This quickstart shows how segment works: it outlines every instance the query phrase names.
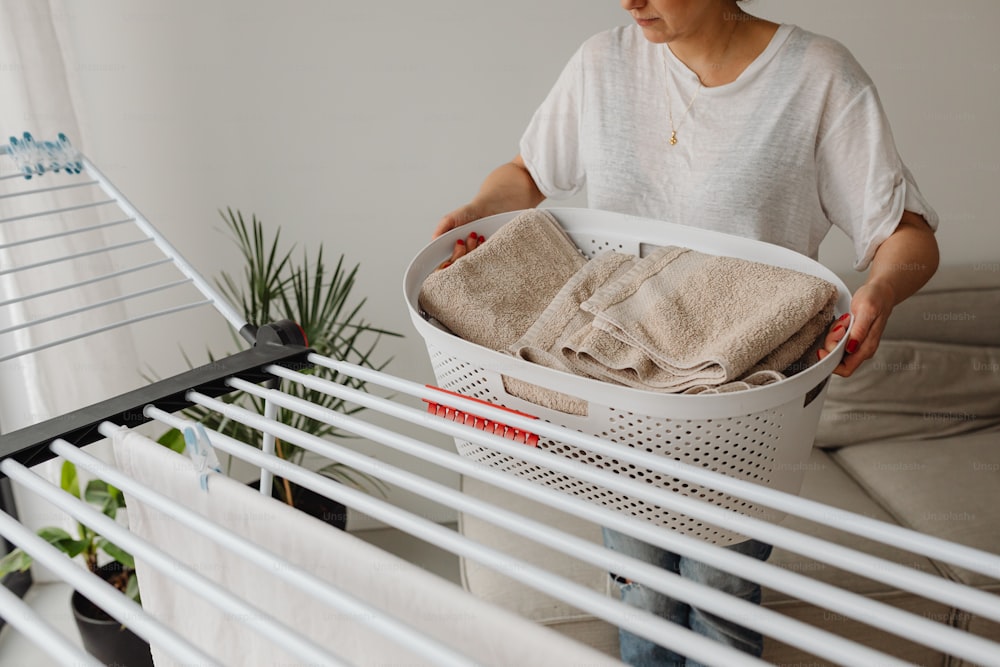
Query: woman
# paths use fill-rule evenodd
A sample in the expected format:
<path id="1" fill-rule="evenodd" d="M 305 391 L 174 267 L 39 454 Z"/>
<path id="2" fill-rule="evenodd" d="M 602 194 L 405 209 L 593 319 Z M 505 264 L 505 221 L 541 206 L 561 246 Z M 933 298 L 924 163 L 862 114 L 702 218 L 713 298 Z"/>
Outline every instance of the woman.
<path id="1" fill-rule="evenodd" d="M 620 0 L 634 23 L 589 38 L 571 59 L 521 138 L 519 155 L 490 173 L 471 202 L 442 217 L 434 236 L 487 215 L 537 206 L 546 198 L 568 197 L 586 185 L 590 207 L 698 226 L 775 243 L 817 258 L 820 242 L 833 224 L 853 239 L 857 270 L 870 269 L 865 284 L 854 293 L 850 309 L 855 319 L 845 356 L 834 372 L 847 377 L 874 354 L 893 307 L 919 289 L 936 271 L 939 251 L 933 234 L 938 219 L 899 157 L 874 85 L 848 51 L 836 42 L 789 25 L 780 25 L 745 14 L 737 0 Z M 761 636 L 632 583 L 623 581 L 623 599 L 756 655 L 762 651 Z M 740 596 L 759 602 L 760 586 L 607 530 L 605 544 Z M 643 639 L 622 632 L 622 658 L 631 664 L 684 664 L 684 658 Z M 818 356 L 826 356 L 847 333 L 842 319 L 832 327 Z M 751 540 L 729 548 L 766 560 L 771 546 Z M 456 244 L 453 259 L 475 248 L 481 239 L 474 235 Z"/>

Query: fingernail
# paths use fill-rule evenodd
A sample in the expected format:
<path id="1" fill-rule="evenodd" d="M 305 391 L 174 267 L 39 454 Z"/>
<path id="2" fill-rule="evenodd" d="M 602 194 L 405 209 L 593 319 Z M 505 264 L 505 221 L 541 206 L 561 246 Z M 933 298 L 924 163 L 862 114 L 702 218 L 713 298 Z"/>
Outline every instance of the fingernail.
<path id="1" fill-rule="evenodd" d="M 854 353 L 858 348 L 860 344 L 858 340 L 852 339 L 847 343 L 846 348 L 846 353 L 850 354 Z"/>
<path id="2" fill-rule="evenodd" d="M 849 312 L 844 314 L 838 318 L 837 322 L 843 321 L 850 317 L 850 313 Z"/>
<path id="3" fill-rule="evenodd" d="M 481 235 L 478 238 L 478 243 L 480 243 L 480 244 L 485 242 L 485 237 Z"/>
<path id="4" fill-rule="evenodd" d="M 832 329 L 831 333 L 834 333 L 844 328 L 843 325 L 839 325 L 839 324 Z"/>
<path id="5" fill-rule="evenodd" d="M 466 245 L 464 239 L 457 239 L 456 244 Z"/>

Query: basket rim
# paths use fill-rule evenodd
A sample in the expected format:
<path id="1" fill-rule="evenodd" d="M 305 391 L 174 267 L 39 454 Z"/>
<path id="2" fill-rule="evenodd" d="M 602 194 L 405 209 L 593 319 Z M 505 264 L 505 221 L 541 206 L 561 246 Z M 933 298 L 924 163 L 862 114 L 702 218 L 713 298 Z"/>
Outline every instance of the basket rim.
<path id="1" fill-rule="evenodd" d="M 430 242 L 419 251 L 406 269 L 404 281 L 404 298 L 414 327 L 427 344 L 453 352 L 455 357 L 494 372 L 581 398 L 595 404 L 647 414 L 681 415 L 691 419 L 726 418 L 770 410 L 795 401 L 803 402 L 806 395 L 827 380 L 841 360 L 849 336 L 844 336 L 831 354 L 799 373 L 772 384 L 724 394 L 678 394 L 626 387 L 541 366 L 469 342 L 433 325 L 421 316 L 417 300 L 422 282 L 438 265 L 449 257 L 455 239 L 471 230 L 485 234 L 491 233 L 524 211 L 518 210 L 485 217 L 452 230 Z M 851 293 L 841 279 L 820 263 L 795 251 L 765 242 L 668 222 L 594 209 L 563 207 L 546 208 L 572 237 L 591 228 L 630 244 L 679 245 L 711 254 L 737 256 L 803 271 L 830 281 L 838 290 L 838 310 L 849 312 Z"/>

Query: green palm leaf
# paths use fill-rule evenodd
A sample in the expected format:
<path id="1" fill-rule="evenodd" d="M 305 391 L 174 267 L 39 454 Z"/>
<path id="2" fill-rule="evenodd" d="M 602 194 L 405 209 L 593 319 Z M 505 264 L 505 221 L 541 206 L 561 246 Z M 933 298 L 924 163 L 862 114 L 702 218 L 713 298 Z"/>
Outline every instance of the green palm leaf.
<path id="1" fill-rule="evenodd" d="M 322 355 L 380 371 L 391 359 L 376 361 L 376 350 L 383 337 L 397 337 L 401 334 L 370 325 L 361 315 L 367 300 L 354 298 L 360 265 L 348 266 L 343 253 L 333 262 L 329 262 L 322 244 L 302 250 L 296 261 L 293 247 L 283 250 L 280 226 L 270 235 L 266 233 L 264 223 L 252 214 L 248 223 L 240 211 L 228 208 L 220 214 L 244 261 L 242 275 L 238 279 L 224 272 L 215 281 L 224 296 L 239 307 L 248 322 L 256 326 L 288 318 L 301 326 L 313 350 Z M 187 416 L 202 422 L 205 426 L 257 447 L 261 446 L 262 436 L 258 431 L 228 420 L 213 412 L 197 406 L 184 411 Z M 284 382 L 282 389 L 292 395 L 333 411 L 349 415 L 359 413 L 364 408 L 292 382 Z M 354 437 L 339 428 L 314 420 L 292 410 L 280 409 L 277 417 L 281 422 L 318 437 L 345 438 Z M 341 464 L 333 464 L 321 470 L 325 475 L 351 485 L 381 492 L 385 487 L 380 481 Z M 322 367 L 316 367 L 303 372 L 359 390 L 367 391 L 366 383 Z M 221 399 L 259 413 L 263 412 L 263 400 L 235 391 Z M 284 457 L 294 463 L 302 462 L 304 450 L 289 443 L 281 443 Z M 168 432 L 160 440 L 165 444 L 179 445 L 179 433 Z"/>

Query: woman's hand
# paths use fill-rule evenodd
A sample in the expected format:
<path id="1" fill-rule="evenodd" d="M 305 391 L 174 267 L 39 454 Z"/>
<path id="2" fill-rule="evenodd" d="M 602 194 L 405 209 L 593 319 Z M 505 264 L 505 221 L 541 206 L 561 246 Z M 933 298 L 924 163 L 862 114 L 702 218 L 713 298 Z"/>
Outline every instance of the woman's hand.
<path id="1" fill-rule="evenodd" d="M 453 247 L 452 256 L 447 260 L 438 266 L 435 270 L 441 270 L 446 268 L 452 264 L 456 260 L 474 250 L 480 245 L 485 242 L 485 237 L 472 231 L 466 238 L 461 238 L 456 241 Z"/>
<path id="2" fill-rule="evenodd" d="M 894 232 L 880 244 L 874 255 L 866 283 L 854 293 L 850 309 L 854 319 L 844 358 L 833 372 L 848 378 L 860 364 L 874 355 L 890 314 L 895 306 L 914 293 L 927 282 L 936 270 L 939 260 L 938 248 L 933 231 L 921 216 L 911 211 L 904 211 Z M 818 353 L 820 360 L 830 353 L 846 333 L 846 321 L 837 321 L 831 329 L 822 348 Z"/>
<path id="3" fill-rule="evenodd" d="M 471 202 L 445 215 L 439 222 L 433 233 L 433 239 L 455 228 L 481 218 L 500 213 L 535 207 L 545 199 L 536 185 L 520 155 L 516 155 L 513 160 L 498 167 L 487 176 L 476 195 Z"/>
<path id="4" fill-rule="evenodd" d="M 474 204 L 467 204 L 445 215 L 439 222 L 435 228 L 431 238 L 436 238 L 453 229 L 487 216 L 489 213 L 484 211 L 478 206 Z"/>
<path id="5" fill-rule="evenodd" d="M 844 315 L 833 324 L 822 347 L 818 352 L 819 360 L 828 355 L 847 334 L 848 316 L 853 315 L 854 319 L 841 363 L 834 370 L 835 374 L 848 377 L 865 361 L 874 355 L 896 300 L 892 289 L 887 283 L 869 282 L 858 289 L 852 299 L 850 313 Z"/>

